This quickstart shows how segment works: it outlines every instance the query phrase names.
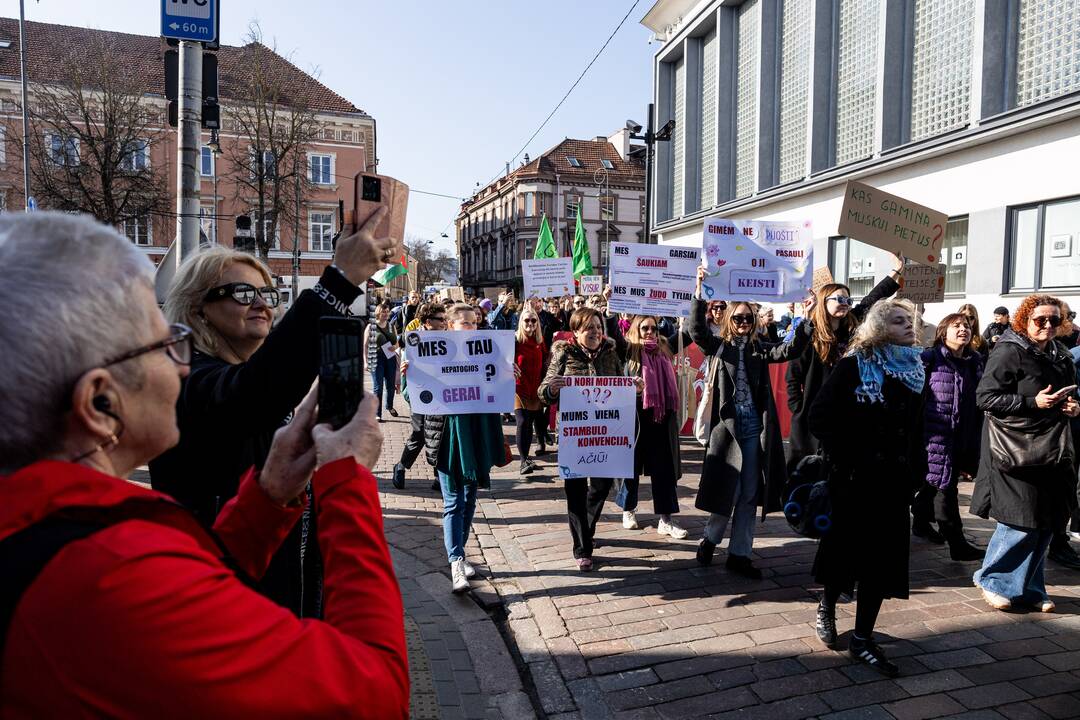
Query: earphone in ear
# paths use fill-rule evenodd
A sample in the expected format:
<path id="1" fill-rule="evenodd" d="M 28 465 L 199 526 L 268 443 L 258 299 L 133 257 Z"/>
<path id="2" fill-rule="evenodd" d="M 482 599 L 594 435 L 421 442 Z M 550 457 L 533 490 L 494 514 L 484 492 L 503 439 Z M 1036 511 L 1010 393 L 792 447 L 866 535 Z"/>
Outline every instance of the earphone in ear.
<path id="1" fill-rule="evenodd" d="M 111 403 L 108 397 L 104 395 L 98 395 L 93 398 L 92 405 L 95 409 L 106 414 L 111 408 Z"/>

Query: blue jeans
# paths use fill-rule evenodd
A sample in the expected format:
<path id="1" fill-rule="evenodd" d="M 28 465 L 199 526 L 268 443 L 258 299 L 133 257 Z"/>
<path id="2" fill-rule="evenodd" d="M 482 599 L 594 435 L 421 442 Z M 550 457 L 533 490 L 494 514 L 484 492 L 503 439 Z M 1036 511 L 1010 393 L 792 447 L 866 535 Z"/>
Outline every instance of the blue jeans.
<path id="1" fill-rule="evenodd" d="M 382 350 L 378 348 L 375 365 L 371 369 L 373 384 L 373 391 L 377 398 L 381 400 L 384 386 L 386 390 L 385 409 L 393 409 L 393 401 L 396 387 L 397 357 L 391 358 L 386 357 Z M 377 408 L 377 416 L 381 417 L 382 410 L 381 403 Z"/>
<path id="2" fill-rule="evenodd" d="M 448 475 L 439 470 L 438 475 L 444 504 L 443 519 L 444 543 L 449 562 L 465 559 L 465 549 L 475 512 L 477 483 L 469 484 L 458 478 L 456 492 L 449 491 L 450 480 Z"/>
<path id="3" fill-rule="evenodd" d="M 742 456 L 739 479 L 735 489 L 732 517 L 731 537 L 728 548 L 728 554 L 749 558 L 752 548 L 754 533 L 754 526 L 757 514 L 757 496 L 760 477 L 760 425 L 757 433 L 750 434 L 751 427 L 737 439 Z M 729 521 L 727 516 L 712 512 L 706 525 L 704 534 L 709 541 L 717 545 L 721 543 Z"/>
<path id="4" fill-rule="evenodd" d="M 983 565 L 973 576 L 975 585 L 1015 602 L 1032 604 L 1044 602 L 1049 599 L 1045 586 L 1044 573 L 1045 559 L 1053 534 L 1053 530 L 1026 529 L 999 523 L 987 547 Z"/>

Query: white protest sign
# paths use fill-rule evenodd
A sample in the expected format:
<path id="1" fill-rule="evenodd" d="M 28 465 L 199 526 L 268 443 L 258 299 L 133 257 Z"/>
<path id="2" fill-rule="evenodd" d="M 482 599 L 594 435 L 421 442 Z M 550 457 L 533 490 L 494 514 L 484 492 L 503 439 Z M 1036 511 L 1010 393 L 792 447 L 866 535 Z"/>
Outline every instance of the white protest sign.
<path id="1" fill-rule="evenodd" d="M 600 275 L 584 275 L 580 277 L 579 286 L 581 295 L 587 296 L 602 294 L 604 277 Z"/>
<path id="2" fill-rule="evenodd" d="M 608 303 L 609 311 L 648 315 L 685 317 L 689 315 L 690 302 L 696 286 L 696 275 L 701 256 L 701 248 L 612 242 L 610 246 L 610 283 L 613 291 Z"/>
<path id="3" fill-rule="evenodd" d="M 706 260 L 707 275 L 702 287 L 705 300 L 743 300 L 769 302 L 790 302 L 804 300 L 813 288 L 813 238 L 811 222 L 773 222 L 709 218 L 705 224 L 703 243 Z"/>
<path id="4" fill-rule="evenodd" d="M 573 294 L 574 282 L 572 266 L 573 258 L 558 258 L 522 260 L 525 298 L 538 297 L 560 297 L 564 295 Z"/>
<path id="5" fill-rule="evenodd" d="M 515 340 L 513 331 L 411 331 L 404 336 L 410 403 L 414 412 L 427 415 L 497 413 L 513 413 L 515 390 L 513 364 Z"/>
<path id="6" fill-rule="evenodd" d="M 636 390 L 632 378 L 624 376 L 569 376 L 559 394 L 558 429 L 558 461 L 561 478 L 591 477 L 606 478 L 625 478 L 633 476 L 636 433 Z"/>
<path id="7" fill-rule="evenodd" d="M 896 296 L 917 303 L 925 303 L 942 302 L 944 298 L 944 292 L 946 267 L 943 263 L 936 265 L 907 265 L 899 281 L 900 288 Z"/>

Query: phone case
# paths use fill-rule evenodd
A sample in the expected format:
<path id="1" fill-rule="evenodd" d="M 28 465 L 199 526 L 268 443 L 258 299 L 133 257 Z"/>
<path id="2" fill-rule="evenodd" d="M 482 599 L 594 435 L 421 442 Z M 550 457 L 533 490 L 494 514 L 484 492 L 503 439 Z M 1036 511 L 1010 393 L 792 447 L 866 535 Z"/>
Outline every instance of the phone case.
<path id="1" fill-rule="evenodd" d="M 407 185 L 391 177 L 366 173 L 358 173 L 355 178 L 355 209 L 353 213 L 353 228 L 360 229 L 382 204 L 389 208 L 389 212 L 375 230 L 375 237 L 390 237 L 400 243 L 404 238 L 409 189 Z M 363 179 L 365 175 L 371 177 L 377 177 L 381 182 L 381 202 L 376 202 L 362 199 Z"/>

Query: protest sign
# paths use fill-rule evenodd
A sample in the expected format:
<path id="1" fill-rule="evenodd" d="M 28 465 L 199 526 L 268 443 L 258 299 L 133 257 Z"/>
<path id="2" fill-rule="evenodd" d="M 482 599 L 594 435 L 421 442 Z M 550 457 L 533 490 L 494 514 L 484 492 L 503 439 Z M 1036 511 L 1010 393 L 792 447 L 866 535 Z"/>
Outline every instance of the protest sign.
<path id="1" fill-rule="evenodd" d="M 567 385 L 559 392 L 558 423 L 558 460 L 562 479 L 579 477 L 622 478 L 633 477 L 636 422 L 636 391 L 632 377 L 623 376 L 570 376 L 565 378 Z"/>
<path id="2" fill-rule="evenodd" d="M 450 299 L 459 302 L 465 302 L 464 289 L 459 286 L 445 287 L 439 291 L 440 295 L 443 299 Z"/>
<path id="3" fill-rule="evenodd" d="M 538 297 L 560 297 L 564 295 L 573 294 L 574 282 L 571 257 L 559 258 L 522 260 L 525 298 Z"/>
<path id="4" fill-rule="evenodd" d="M 513 413 L 515 390 L 513 364 L 515 340 L 513 331 L 413 331 L 405 334 L 405 350 L 410 401 L 413 412 L 427 415 L 497 413 Z"/>
<path id="5" fill-rule="evenodd" d="M 583 275 L 580 279 L 580 294 L 584 296 L 589 296 L 599 294 L 603 291 L 603 276 L 599 275 Z"/>
<path id="6" fill-rule="evenodd" d="M 710 218 L 705 223 L 703 242 L 706 260 L 707 275 L 703 285 L 703 294 L 706 300 L 741 300 L 771 302 L 789 302 L 802 300 L 811 292 L 813 272 L 813 238 L 811 222 L 782 222 L 734 220 L 721 218 Z"/>
<path id="7" fill-rule="evenodd" d="M 838 233 L 906 257 L 921 264 L 934 265 L 939 262 L 942 242 L 948 223 L 948 215 L 858 182 L 847 181 Z"/>
<path id="8" fill-rule="evenodd" d="M 700 264 L 701 252 L 700 248 L 612 242 L 610 246 L 609 263 L 612 294 L 609 300 L 609 311 L 658 316 L 689 316 L 690 301 L 695 290 L 697 268 Z"/>
<path id="9" fill-rule="evenodd" d="M 814 270 L 812 278 L 812 289 L 816 291 L 826 285 L 834 283 L 834 279 L 830 269 L 828 266 L 822 266 Z"/>
<path id="10" fill-rule="evenodd" d="M 908 265 L 899 279 L 900 288 L 896 296 L 917 303 L 925 303 L 942 302 L 944 298 L 944 291 L 946 266 L 942 263 L 937 265 Z"/>

